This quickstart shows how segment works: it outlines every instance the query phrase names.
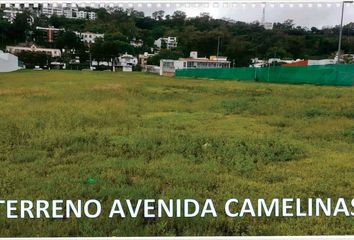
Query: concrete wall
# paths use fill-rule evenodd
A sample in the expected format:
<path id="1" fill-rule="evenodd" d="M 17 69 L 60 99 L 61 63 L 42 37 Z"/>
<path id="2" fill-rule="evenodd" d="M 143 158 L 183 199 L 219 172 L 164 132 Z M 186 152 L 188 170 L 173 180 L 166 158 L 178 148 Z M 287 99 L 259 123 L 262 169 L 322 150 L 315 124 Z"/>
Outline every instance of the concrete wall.
<path id="1" fill-rule="evenodd" d="M 19 69 L 18 64 L 18 59 L 15 55 L 7 53 L 2 53 L 4 52 L 0 51 L 0 72 L 9 72 L 14 71 Z"/>

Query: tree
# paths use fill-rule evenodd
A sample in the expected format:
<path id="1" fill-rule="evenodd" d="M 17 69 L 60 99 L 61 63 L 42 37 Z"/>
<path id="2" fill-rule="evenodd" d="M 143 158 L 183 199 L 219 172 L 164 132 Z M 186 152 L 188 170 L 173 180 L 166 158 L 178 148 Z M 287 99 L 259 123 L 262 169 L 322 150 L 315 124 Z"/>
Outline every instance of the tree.
<path id="1" fill-rule="evenodd" d="M 52 59 L 51 56 L 41 52 L 21 52 L 17 54 L 19 61 L 22 61 L 26 67 L 30 69 L 35 67 L 36 66 L 45 67 L 43 66 L 48 66 Z"/>
<path id="2" fill-rule="evenodd" d="M 101 21 L 105 21 L 109 19 L 110 17 L 110 15 L 105 8 L 101 8 L 97 10 L 96 15 L 97 15 L 97 19 Z"/>
<path id="3" fill-rule="evenodd" d="M 161 21 L 163 19 L 165 12 L 162 10 L 158 10 L 160 11 L 156 11 L 152 13 L 152 15 L 153 19 Z"/>
<path id="4" fill-rule="evenodd" d="M 172 16 L 172 19 L 175 21 L 180 22 L 184 22 L 186 20 L 186 16 L 187 16 L 185 12 L 181 11 L 175 11 Z"/>
<path id="5" fill-rule="evenodd" d="M 12 26 L 8 21 L 1 19 L 0 20 L 0 48 L 4 48 L 5 47 L 7 43 L 11 42 L 11 40 L 14 40 L 9 37 L 10 31 L 12 27 Z"/>
<path id="6" fill-rule="evenodd" d="M 73 32 L 69 31 L 64 31 L 66 32 L 60 32 L 56 38 L 55 39 L 55 46 L 60 49 L 78 49 L 83 44 L 77 35 Z"/>
<path id="7" fill-rule="evenodd" d="M 11 27 L 11 29 L 8 34 L 10 38 L 15 39 L 16 42 L 25 42 L 27 38 L 28 33 L 31 31 L 31 27 L 29 23 L 30 15 L 30 13 L 26 11 L 25 12 L 18 14 L 17 15 Z"/>

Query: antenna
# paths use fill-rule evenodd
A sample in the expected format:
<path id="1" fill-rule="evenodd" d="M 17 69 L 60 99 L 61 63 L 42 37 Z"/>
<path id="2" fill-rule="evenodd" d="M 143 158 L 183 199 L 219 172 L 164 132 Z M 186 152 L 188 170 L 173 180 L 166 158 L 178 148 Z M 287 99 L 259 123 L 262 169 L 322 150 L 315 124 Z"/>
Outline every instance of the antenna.
<path id="1" fill-rule="evenodd" d="M 220 36 L 218 36 L 218 40 L 217 51 L 217 60 L 219 56 L 220 40 Z"/>
<path id="2" fill-rule="evenodd" d="M 218 67 L 219 55 L 220 41 L 220 36 L 218 36 L 217 52 L 217 58 L 216 56 L 217 65 Z"/>
<path id="3" fill-rule="evenodd" d="M 262 18 L 261 23 L 264 24 L 265 22 L 265 13 L 266 3 L 263 3 L 263 7 Z"/>

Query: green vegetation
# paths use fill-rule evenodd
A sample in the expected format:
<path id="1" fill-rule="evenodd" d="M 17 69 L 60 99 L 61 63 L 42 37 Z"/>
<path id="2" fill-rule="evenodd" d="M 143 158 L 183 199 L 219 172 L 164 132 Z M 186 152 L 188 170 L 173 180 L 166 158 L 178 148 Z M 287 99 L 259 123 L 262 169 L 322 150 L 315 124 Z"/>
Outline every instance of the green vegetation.
<path id="1" fill-rule="evenodd" d="M 139 10 L 118 8 L 108 13 L 106 9 L 89 9 L 97 12 L 97 19 L 93 21 L 78 19 L 69 19 L 57 16 L 47 17 L 26 11 L 22 14 L 18 14 L 13 24 L 7 22 L 0 13 L 0 49 L 4 49 L 6 45 L 14 45 L 25 42 L 29 43 L 33 42 L 40 46 L 52 47 L 62 49 L 66 49 L 61 58 L 52 60 L 62 61 L 67 63 L 79 55 L 81 63 L 88 67 L 89 49 L 75 36 L 74 31 L 87 31 L 105 34 L 104 41 L 97 40 L 91 47 L 92 58 L 101 61 L 108 61 L 126 52 L 136 56 L 140 53 L 149 52 L 154 48 L 154 40 L 163 37 L 173 36 L 178 38 L 178 49 L 169 50 L 157 55 L 149 61 L 153 64 L 158 63 L 160 58 L 167 57 L 174 59 L 182 55 L 188 57 L 191 51 L 198 51 L 199 57 L 217 55 L 218 38 L 220 38 L 220 48 L 219 54 L 227 57 L 237 67 L 248 66 L 252 58 L 266 59 L 270 58 L 311 59 L 319 59 L 334 58 L 338 47 L 339 26 L 327 27 L 320 29 L 297 26 L 293 20 L 287 20 L 282 23 L 274 23 L 273 30 L 266 30 L 259 22 L 248 23 L 226 19 L 214 19 L 207 13 L 202 13 L 196 17 L 188 17 L 183 11 L 176 11 L 171 16 L 162 11 L 156 11 L 150 16 L 146 16 Z M 349 54 L 354 52 L 354 23 L 348 23 L 343 28 L 343 36 L 342 51 Z M 43 31 L 36 30 L 37 26 L 44 27 L 53 26 L 57 28 L 65 28 L 66 32 L 59 33 L 54 39 L 54 43 L 48 43 L 43 36 Z M 129 42 L 134 39 L 143 39 L 143 45 L 139 47 L 132 47 Z M 38 64 L 27 59 L 23 59 L 21 55 L 19 60 L 26 60 L 26 65 Z M 34 18 L 34 22 L 31 26 L 27 20 L 30 14 Z M 345 63 L 352 63 L 352 59 L 345 57 Z"/>
<path id="2" fill-rule="evenodd" d="M 270 218 L 228 218 L 221 214 L 216 218 L 174 218 L 146 219 L 142 218 L 108 219 L 107 215 L 113 199 L 159 198 L 163 199 L 192 198 L 201 200 L 212 198 L 219 212 L 223 212 L 222 205 L 229 198 L 263 198 L 290 197 L 353 198 L 354 190 L 354 87 L 291 86 L 260 83 L 177 79 L 139 73 L 86 72 L 72 71 L 21 71 L 0 75 L 0 196 L 4 199 L 97 199 L 102 202 L 105 214 L 96 219 L 32 220 L 8 220 L 0 215 L 0 236 L 73 236 L 182 235 L 295 235 L 318 234 L 354 234 L 353 219 L 344 217 Z"/>

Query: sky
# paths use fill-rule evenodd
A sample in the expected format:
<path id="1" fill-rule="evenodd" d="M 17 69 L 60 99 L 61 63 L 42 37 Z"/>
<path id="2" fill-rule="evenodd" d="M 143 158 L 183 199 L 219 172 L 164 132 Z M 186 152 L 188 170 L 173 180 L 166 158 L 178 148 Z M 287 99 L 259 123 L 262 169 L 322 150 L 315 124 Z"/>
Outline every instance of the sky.
<path id="1" fill-rule="evenodd" d="M 294 20 L 295 24 L 300 26 L 321 28 L 323 27 L 339 25 L 341 18 L 341 6 L 338 2 L 328 3 L 323 2 L 319 3 L 312 0 L 312 3 L 308 2 L 304 3 L 266 3 L 265 12 L 265 18 L 267 22 L 283 22 L 288 19 Z M 151 6 L 135 7 L 137 10 L 144 11 L 148 15 L 157 10 L 164 10 L 166 14 L 172 14 L 174 11 L 179 10 L 186 12 L 188 16 L 196 16 L 203 12 L 208 12 L 214 18 L 229 18 L 234 20 L 248 22 L 261 21 L 263 7 L 262 3 L 249 3 L 243 4 L 239 3 L 235 4 L 231 3 L 219 3 L 218 5 L 210 4 L 207 8 L 203 4 L 195 5 L 192 0 L 186 4 L 182 3 L 178 6 L 171 0 L 170 6 L 166 7 L 166 4 L 162 4 L 158 6 L 152 4 Z M 346 4 L 344 14 L 344 25 L 350 22 L 354 22 L 354 4 Z"/>

